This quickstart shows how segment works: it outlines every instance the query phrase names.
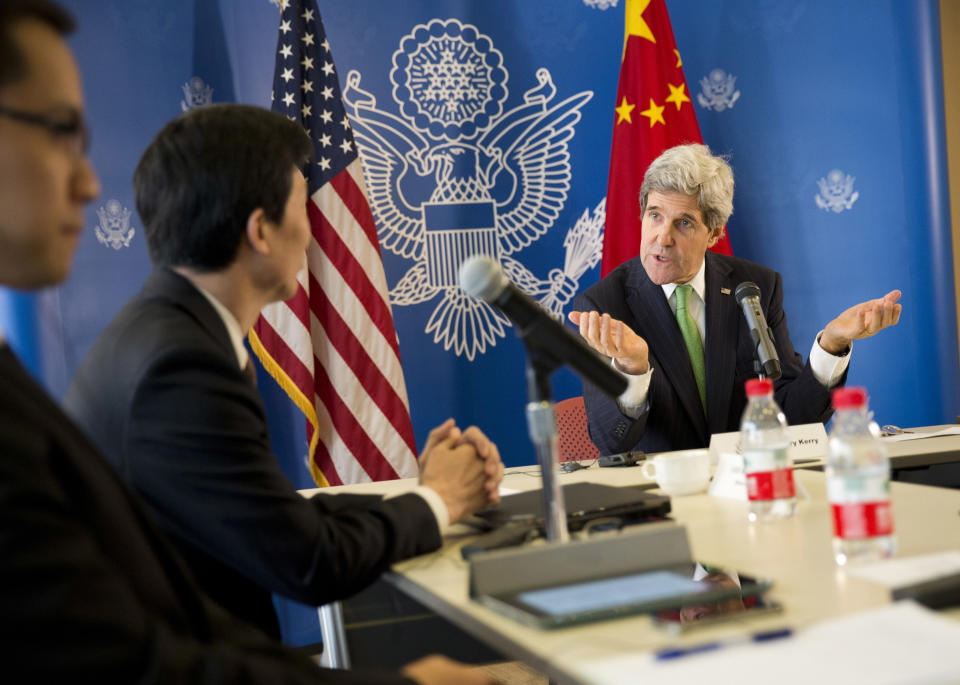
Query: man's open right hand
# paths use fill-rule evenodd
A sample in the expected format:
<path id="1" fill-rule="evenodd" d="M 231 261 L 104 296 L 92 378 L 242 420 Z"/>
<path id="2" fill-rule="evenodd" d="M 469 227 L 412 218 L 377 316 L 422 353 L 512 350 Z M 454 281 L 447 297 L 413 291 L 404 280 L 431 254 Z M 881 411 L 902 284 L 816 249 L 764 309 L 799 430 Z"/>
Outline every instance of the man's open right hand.
<path id="1" fill-rule="evenodd" d="M 613 358 L 618 369 L 630 375 L 639 375 L 649 371 L 648 346 L 645 340 L 634 332 L 629 326 L 607 314 L 600 314 L 595 311 L 587 312 L 573 311 L 569 313 L 570 321 L 579 326 L 580 334 L 593 349 L 606 356 Z"/>

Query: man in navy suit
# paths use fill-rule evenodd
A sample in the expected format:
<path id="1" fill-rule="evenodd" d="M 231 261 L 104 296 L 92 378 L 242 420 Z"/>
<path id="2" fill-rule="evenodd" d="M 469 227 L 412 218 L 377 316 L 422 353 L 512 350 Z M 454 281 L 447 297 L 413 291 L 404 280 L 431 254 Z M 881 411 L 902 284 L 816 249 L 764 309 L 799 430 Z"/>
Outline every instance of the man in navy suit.
<path id="1" fill-rule="evenodd" d="M 136 198 L 154 268 L 140 292 L 127 303 L 100 336 L 81 365 L 64 400 L 67 409 L 129 485 L 142 494 L 195 573 L 202 589 L 226 609 L 277 638 L 280 631 L 271 592 L 314 606 L 345 598 L 373 583 L 394 562 L 440 548 L 443 529 L 496 502 L 502 466 L 496 447 L 474 426 L 461 431 L 449 420 L 431 433 L 420 460 L 420 488 L 397 497 L 319 493 L 308 499 L 300 496 L 282 472 L 270 445 L 264 404 L 244 370 L 251 362 L 242 341 L 265 305 L 295 296 L 311 231 L 307 213 L 308 184 L 300 170 L 313 149 L 301 126 L 272 111 L 244 105 L 212 105 L 186 112 L 165 126 L 144 153 L 134 177 Z"/>
<path id="2" fill-rule="evenodd" d="M 669 148 L 648 167 L 640 192 L 642 227 L 641 252 L 577 297 L 570 318 L 587 342 L 630 378 L 630 387 L 618 400 L 612 400 L 587 383 L 583 388 L 591 438 L 605 455 L 636 449 L 654 452 L 707 446 L 711 434 L 737 430 L 746 402 L 744 382 L 754 376 L 754 343 L 733 294 L 740 282 L 751 281 L 759 285 L 761 306 L 772 332 L 782 368 L 782 377 L 775 382 L 775 397 L 791 424 L 827 421 L 831 414 L 829 390 L 845 381 L 852 341 L 868 337 L 900 320 L 899 291 L 851 307 L 827 324 L 814 342 L 807 363 L 793 350 L 782 305 L 783 297 L 781 275 L 755 263 L 706 251 L 719 240 L 733 208 L 733 172 L 724 158 L 712 155 L 706 146 L 693 144 Z"/>
<path id="3" fill-rule="evenodd" d="M 2 682 L 203 683 L 437 683 L 490 682 L 486 676 L 437 656 L 407 666 L 403 674 L 320 670 L 308 656 L 284 647 L 233 617 L 200 593 L 191 573 L 138 499 L 130 493 L 92 444 L 23 368 L 0 333 L 0 665 Z M 84 224 L 84 207 L 98 195 L 99 182 L 87 156 L 87 137 L 79 73 L 63 36 L 73 29 L 73 19 L 56 5 L 42 0 L 1 0 L 0 5 L 0 285 L 25 290 L 57 285 L 67 277 Z"/>

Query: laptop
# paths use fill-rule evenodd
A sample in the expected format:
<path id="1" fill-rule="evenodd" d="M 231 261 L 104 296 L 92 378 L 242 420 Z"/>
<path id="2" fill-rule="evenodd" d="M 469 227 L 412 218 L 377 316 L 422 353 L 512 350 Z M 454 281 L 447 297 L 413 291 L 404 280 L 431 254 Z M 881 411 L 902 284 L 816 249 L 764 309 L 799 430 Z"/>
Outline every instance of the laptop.
<path id="1" fill-rule="evenodd" d="M 623 523 L 634 522 L 639 519 L 661 520 L 671 511 L 669 496 L 649 493 L 635 486 L 618 487 L 588 482 L 565 484 L 563 490 L 569 530 L 576 531 L 597 518 L 619 518 Z M 519 522 L 530 523 L 542 533 L 544 529 L 543 500 L 542 489 L 504 496 L 499 506 L 481 511 L 476 514 L 482 529 L 491 530 Z"/>

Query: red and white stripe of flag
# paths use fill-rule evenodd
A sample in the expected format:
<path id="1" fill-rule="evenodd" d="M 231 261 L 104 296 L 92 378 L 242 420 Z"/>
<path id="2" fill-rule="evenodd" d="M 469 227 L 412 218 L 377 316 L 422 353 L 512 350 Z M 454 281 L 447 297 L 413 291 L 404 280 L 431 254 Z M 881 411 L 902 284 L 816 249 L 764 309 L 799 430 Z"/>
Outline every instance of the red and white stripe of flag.
<path id="1" fill-rule="evenodd" d="M 319 485 L 335 485 L 415 476 L 417 472 L 416 449 L 386 282 L 373 219 L 367 202 L 360 162 L 356 160 L 312 195 L 307 207 L 314 237 L 307 251 L 307 268 L 299 274 L 300 290 L 292 299 L 266 306 L 249 337 L 259 359 L 307 417 L 310 471 Z"/>

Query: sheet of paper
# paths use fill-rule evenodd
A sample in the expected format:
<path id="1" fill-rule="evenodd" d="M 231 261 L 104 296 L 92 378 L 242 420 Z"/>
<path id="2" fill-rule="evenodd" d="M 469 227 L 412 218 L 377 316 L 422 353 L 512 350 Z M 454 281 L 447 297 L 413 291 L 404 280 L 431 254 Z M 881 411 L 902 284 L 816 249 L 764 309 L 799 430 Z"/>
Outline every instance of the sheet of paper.
<path id="1" fill-rule="evenodd" d="M 580 678 L 588 682 L 712 683 L 728 675 L 738 685 L 810 685 L 814 683 L 869 683 L 875 685 L 930 683 L 957 683 L 960 678 L 960 623 L 943 617 L 912 602 L 905 601 L 862 613 L 821 622 L 799 631 L 792 637 L 761 643 L 743 643 L 667 661 L 657 661 L 651 653 L 584 661 L 575 669 Z"/>
<path id="2" fill-rule="evenodd" d="M 960 551 L 949 552 L 886 560 L 864 565 L 851 567 L 846 573 L 857 577 L 892 588 L 907 586 L 942 577 L 960 573 Z"/>

